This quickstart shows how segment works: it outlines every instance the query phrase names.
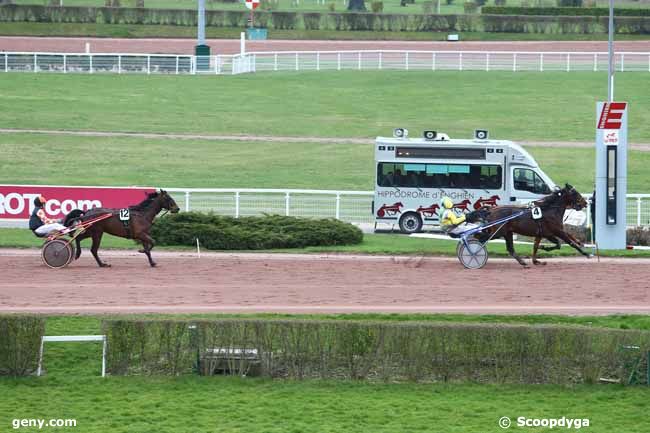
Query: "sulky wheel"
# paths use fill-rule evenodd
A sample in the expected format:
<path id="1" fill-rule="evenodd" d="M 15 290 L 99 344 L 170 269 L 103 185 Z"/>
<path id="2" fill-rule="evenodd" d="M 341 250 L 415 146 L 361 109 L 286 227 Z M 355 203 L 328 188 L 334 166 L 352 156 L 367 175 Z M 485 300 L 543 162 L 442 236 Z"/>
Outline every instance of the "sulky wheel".
<path id="1" fill-rule="evenodd" d="M 41 254 L 43 262 L 50 268 L 62 268 L 69 264 L 72 260 L 74 255 L 73 253 L 73 249 L 69 242 L 61 239 L 56 239 L 47 242 L 42 246 Z"/>
<path id="2" fill-rule="evenodd" d="M 487 250 L 483 244 L 476 240 L 472 239 L 467 241 L 467 244 L 461 242 L 458 249 L 458 257 L 461 263 L 468 269 L 480 269 L 485 265 L 488 259 L 488 255 Z"/>

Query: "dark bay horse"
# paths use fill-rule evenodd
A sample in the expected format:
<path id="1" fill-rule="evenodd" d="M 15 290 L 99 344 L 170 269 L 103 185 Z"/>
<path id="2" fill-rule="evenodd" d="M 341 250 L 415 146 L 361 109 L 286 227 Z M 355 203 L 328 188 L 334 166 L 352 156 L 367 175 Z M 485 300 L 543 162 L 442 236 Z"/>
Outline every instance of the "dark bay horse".
<path id="1" fill-rule="evenodd" d="M 149 233 L 155 217 L 164 209 L 174 213 L 179 212 L 179 207 L 170 195 L 165 190 L 148 194 L 145 200 L 138 204 L 128 208 L 128 220 L 123 221 L 120 216 L 125 217 L 124 209 L 96 208 L 83 212 L 79 210 L 74 210 L 67 215 L 63 225 L 70 227 L 78 221 L 83 221 L 103 214 L 110 213 L 111 217 L 94 223 L 83 233 L 76 237 L 76 260 L 81 254 L 80 241 L 87 238 L 92 238 L 91 252 L 100 267 L 110 267 L 98 257 L 98 251 L 103 234 L 107 233 L 119 237 L 133 239 L 142 243 L 143 247 L 140 251 L 146 255 L 152 268 L 157 264 L 152 260 L 150 252 L 154 245 L 154 241 Z"/>
<path id="2" fill-rule="evenodd" d="M 479 240 L 484 241 L 490 237 L 497 238 L 504 237 L 508 253 L 523 266 L 527 266 L 526 262 L 514 252 L 513 234 L 515 233 L 535 238 L 532 259 L 533 264 L 537 265 L 546 263 L 537 260 L 537 254 L 541 240 L 545 238 L 556 244 L 552 247 L 541 247 L 545 252 L 560 248 L 560 239 L 570 245 L 586 257 L 590 257 L 590 254 L 584 251 L 580 242 L 572 236 L 564 231 L 563 225 L 564 221 L 563 217 L 566 209 L 580 210 L 588 205 L 586 201 L 571 185 L 566 184 L 564 188 L 556 190 L 551 194 L 532 203 L 542 210 L 542 219 L 534 220 L 530 211 L 511 221 L 502 226 L 498 225 L 481 233 Z M 529 206 L 513 205 L 506 205 L 486 209 L 486 222 L 491 222 L 509 216 L 527 209 Z"/>

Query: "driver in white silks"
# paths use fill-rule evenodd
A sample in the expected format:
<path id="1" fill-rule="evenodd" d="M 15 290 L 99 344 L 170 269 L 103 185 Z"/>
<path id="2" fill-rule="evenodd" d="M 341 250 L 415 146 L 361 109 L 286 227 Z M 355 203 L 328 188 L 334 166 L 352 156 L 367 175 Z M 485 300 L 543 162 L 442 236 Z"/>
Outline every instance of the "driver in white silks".
<path id="1" fill-rule="evenodd" d="M 65 230 L 67 228 L 57 220 L 48 218 L 43 209 L 47 201 L 42 195 L 34 199 L 34 209 L 29 220 L 29 227 L 37 237 L 43 237 L 48 235 L 52 232 Z"/>
<path id="2" fill-rule="evenodd" d="M 441 201 L 441 207 L 443 210 L 440 219 L 440 226 L 443 231 L 453 237 L 457 237 L 467 230 L 478 227 L 478 224 L 471 222 L 478 216 L 476 211 L 471 212 L 466 215 L 460 210 L 453 208 L 453 201 L 448 197 L 443 197 Z"/>

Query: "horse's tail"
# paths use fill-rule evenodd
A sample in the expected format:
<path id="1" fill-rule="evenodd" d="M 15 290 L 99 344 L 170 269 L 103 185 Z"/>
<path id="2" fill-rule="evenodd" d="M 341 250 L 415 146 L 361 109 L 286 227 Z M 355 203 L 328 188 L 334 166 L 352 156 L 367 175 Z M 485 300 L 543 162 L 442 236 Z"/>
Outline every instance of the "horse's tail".
<path id="1" fill-rule="evenodd" d="M 75 209 L 66 215 L 64 220 L 63 225 L 67 227 L 71 227 L 77 220 L 85 214 L 85 212 L 79 209 Z"/>

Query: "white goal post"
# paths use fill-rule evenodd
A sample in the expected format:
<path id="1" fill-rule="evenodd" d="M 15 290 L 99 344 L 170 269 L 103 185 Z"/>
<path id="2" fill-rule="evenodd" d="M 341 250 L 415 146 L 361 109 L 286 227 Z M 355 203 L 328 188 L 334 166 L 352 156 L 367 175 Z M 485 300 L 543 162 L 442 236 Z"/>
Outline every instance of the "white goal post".
<path id="1" fill-rule="evenodd" d="M 69 335 L 67 336 L 43 336 L 41 342 L 39 353 L 37 376 L 41 376 L 44 345 L 45 342 L 86 342 L 99 341 L 103 342 L 102 355 L 102 377 L 105 377 L 106 357 L 107 340 L 105 335 Z"/>

